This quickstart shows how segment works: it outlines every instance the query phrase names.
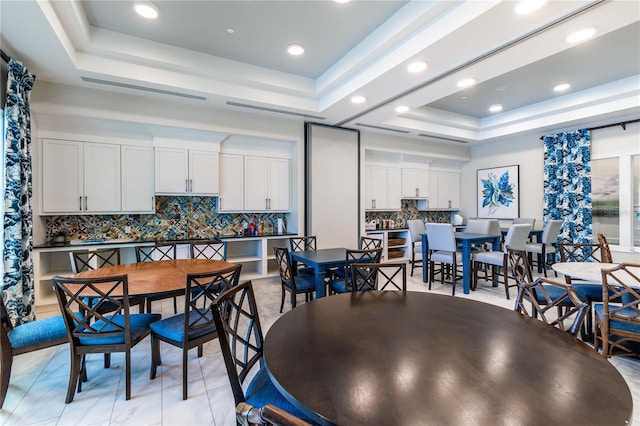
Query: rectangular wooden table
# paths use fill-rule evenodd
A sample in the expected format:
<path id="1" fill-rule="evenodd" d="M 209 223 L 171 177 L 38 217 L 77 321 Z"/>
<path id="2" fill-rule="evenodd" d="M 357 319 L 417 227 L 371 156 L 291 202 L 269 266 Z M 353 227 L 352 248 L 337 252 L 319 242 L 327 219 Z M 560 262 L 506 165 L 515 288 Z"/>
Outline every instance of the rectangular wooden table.
<path id="1" fill-rule="evenodd" d="M 328 249 L 311 250 L 291 252 L 292 261 L 302 263 L 314 269 L 316 293 L 316 298 L 323 298 L 326 294 L 324 279 L 327 269 L 344 266 L 346 257 L 346 248 L 332 248 Z"/>
<path id="2" fill-rule="evenodd" d="M 469 294 L 471 278 L 471 247 L 473 244 L 492 243 L 492 249 L 497 252 L 500 248 L 501 234 L 481 234 L 461 232 L 455 232 L 456 243 L 461 243 L 462 248 L 463 266 L 463 290 L 465 294 Z M 422 236 L 422 248 L 423 270 L 423 282 L 428 282 L 428 265 L 427 261 L 428 245 L 428 240 L 427 235 L 425 232 Z"/>

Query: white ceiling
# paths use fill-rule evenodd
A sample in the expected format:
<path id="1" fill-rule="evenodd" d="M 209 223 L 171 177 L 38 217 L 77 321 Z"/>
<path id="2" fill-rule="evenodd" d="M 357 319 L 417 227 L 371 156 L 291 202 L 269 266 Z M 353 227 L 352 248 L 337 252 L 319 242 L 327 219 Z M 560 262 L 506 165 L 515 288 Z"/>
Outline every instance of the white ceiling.
<path id="1" fill-rule="evenodd" d="M 471 145 L 521 134 L 640 118 L 640 1 L 548 1 L 544 8 L 526 16 L 514 14 L 515 1 L 354 1 L 344 4 L 325 1 L 156 1 L 161 17 L 151 22 L 133 14 L 133 1 L 2 1 L 0 5 L 2 49 L 24 63 L 42 80 L 177 101 L 196 108 L 223 108 L 340 125 L 459 145 L 460 141 Z M 567 33 L 589 25 L 597 27 L 597 37 L 576 45 L 565 43 Z M 420 74 L 408 74 L 406 65 L 415 59 L 425 60 L 430 66 Z M 289 43 L 302 43 L 307 51 L 300 57 L 290 57 L 285 50 Z M 474 77 L 479 83 L 470 89 L 458 89 L 455 82 L 464 77 Z M 561 82 L 571 83 L 573 88 L 560 96 L 551 87 Z M 502 113 L 492 114 L 487 108 L 496 102 L 505 106 Z M 349 100 L 356 94 L 366 96 L 367 102 L 356 106 Z M 402 115 L 394 112 L 398 104 L 412 108 Z"/>

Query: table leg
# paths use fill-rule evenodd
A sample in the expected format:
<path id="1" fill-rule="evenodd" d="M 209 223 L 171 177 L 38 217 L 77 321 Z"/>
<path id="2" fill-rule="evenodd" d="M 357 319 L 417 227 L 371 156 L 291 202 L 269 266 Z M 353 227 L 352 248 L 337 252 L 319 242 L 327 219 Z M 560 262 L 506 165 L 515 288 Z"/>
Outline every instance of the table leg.
<path id="1" fill-rule="evenodd" d="M 324 279 L 325 275 L 325 270 L 320 268 L 319 266 L 314 267 L 315 277 L 315 283 L 316 295 L 316 299 L 322 298 L 326 296 L 326 292 L 325 288 L 326 288 Z"/>
<path id="2" fill-rule="evenodd" d="M 424 283 L 428 283 L 428 269 L 429 265 L 427 261 L 428 245 L 427 235 L 425 234 L 423 235 L 422 236 L 422 261 L 423 265 L 422 270 L 422 279 Z"/>
<path id="3" fill-rule="evenodd" d="M 471 242 L 468 240 L 464 240 L 462 243 L 463 270 L 463 288 L 464 294 L 469 294 L 470 290 L 470 281 L 471 269 L 470 264 Z"/>

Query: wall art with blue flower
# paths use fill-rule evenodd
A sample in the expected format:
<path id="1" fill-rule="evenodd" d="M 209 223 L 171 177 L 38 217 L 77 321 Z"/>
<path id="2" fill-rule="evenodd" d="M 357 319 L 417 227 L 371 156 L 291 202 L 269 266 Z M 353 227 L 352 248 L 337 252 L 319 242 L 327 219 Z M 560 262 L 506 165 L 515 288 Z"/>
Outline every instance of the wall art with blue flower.
<path id="1" fill-rule="evenodd" d="M 480 218 L 509 219 L 519 217 L 519 165 L 508 166 L 486 169 L 479 169 L 477 172 L 478 186 L 478 212 L 477 216 Z"/>

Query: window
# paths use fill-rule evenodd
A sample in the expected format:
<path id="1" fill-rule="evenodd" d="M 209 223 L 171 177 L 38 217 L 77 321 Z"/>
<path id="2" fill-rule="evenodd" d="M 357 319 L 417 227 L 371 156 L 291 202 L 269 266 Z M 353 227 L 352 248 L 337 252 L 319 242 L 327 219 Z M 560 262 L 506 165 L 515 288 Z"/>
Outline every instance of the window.
<path id="1" fill-rule="evenodd" d="M 610 244 L 619 245 L 620 225 L 620 170 L 618 158 L 610 158 L 608 159 L 595 160 L 591 162 L 592 184 L 592 196 L 593 236 L 602 233 L 607 237 Z"/>
<path id="2" fill-rule="evenodd" d="M 633 181 L 632 185 L 633 195 L 633 244 L 635 248 L 640 248 L 640 155 L 632 155 L 633 163 Z"/>

